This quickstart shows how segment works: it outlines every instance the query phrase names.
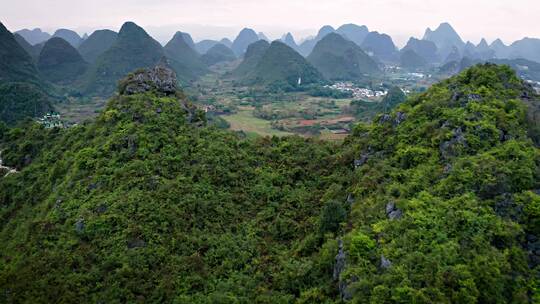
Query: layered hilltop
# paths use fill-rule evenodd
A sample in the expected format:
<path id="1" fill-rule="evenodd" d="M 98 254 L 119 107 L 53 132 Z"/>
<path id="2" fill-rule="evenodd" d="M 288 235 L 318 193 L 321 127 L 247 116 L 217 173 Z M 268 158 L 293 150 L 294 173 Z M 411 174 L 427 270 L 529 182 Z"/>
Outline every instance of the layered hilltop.
<path id="1" fill-rule="evenodd" d="M 482 65 L 473 67 L 409 99 L 392 112 L 380 116 L 371 124 L 359 124 L 342 145 L 297 137 L 248 139 L 239 134 L 207 126 L 203 112 L 196 109 L 176 86 L 175 73 L 164 66 L 138 70 L 120 82 L 119 90 L 95 121 L 64 130 L 46 129 L 32 124 L 16 129 L 0 128 L 0 146 L 4 165 L 18 171 L 0 178 L 0 284 L 0 302 L 149 302 L 202 303 L 380 303 L 530 303 L 539 299 L 538 289 L 540 234 L 540 166 L 538 114 L 540 98 L 506 66 Z"/>
<path id="2" fill-rule="evenodd" d="M 15 36 L 11 33 L 0 22 L 0 122 L 4 122 L 8 124 L 13 124 L 22 119 L 39 116 L 44 114 L 52 109 L 52 99 L 48 93 L 48 87 L 40 77 L 38 72 L 31 57 L 17 42 Z"/>
<path id="3" fill-rule="evenodd" d="M 324 77 L 317 69 L 298 53 L 284 43 L 279 41 L 274 41 L 269 46 L 266 41 L 262 40 L 248 47 L 243 63 L 232 73 L 238 78 L 241 83 L 248 85 L 262 85 L 271 87 L 274 86 L 283 88 L 287 90 L 292 90 L 301 86 L 318 83 L 322 83 L 325 81 Z"/>
<path id="4" fill-rule="evenodd" d="M 160 44 L 147 34 L 142 28 L 131 22 L 126 22 L 122 27 L 117 37 L 111 47 L 101 54 L 97 58 L 86 74 L 82 90 L 86 94 L 91 95 L 108 96 L 113 92 L 117 82 L 128 73 L 136 69 L 150 67 L 158 63 L 166 54 Z"/>
<path id="5" fill-rule="evenodd" d="M 88 63 L 86 62 L 75 48 L 62 38 L 54 37 L 46 42 L 38 58 L 37 67 L 45 79 L 54 83 L 61 84 L 66 84 L 73 83 L 76 79 L 84 74 L 88 67 Z"/>
<path id="6" fill-rule="evenodd" d="M 327 79 L 336 80 L 355 80 L 363 78 L 367 75 L 377 74 L 381 72 L 376 62 L 368 55 L 355 43 L 344 38 L 340 34 L 330 33 L 317 43 L 311 54 L 307 58 L 309 62 L 315 66 Z"/>

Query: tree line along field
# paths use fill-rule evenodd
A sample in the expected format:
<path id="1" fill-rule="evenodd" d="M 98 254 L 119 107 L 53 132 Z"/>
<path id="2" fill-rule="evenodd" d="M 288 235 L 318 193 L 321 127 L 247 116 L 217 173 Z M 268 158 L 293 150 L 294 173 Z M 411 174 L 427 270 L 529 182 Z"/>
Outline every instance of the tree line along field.
<path id="1" fill-rule="evenodd" d="M 318 84 L 302 91 L 288 92 L 278 89 L 273 90 L 263 86 L 247 86 L 239 84 L 226 76 L 237 66 L 238 62 L 212 66 L 212 72 L 200 77 L 198 80 L 185 85 L 184 89 L 192 101 L 207 113 L 211 121 L 214 117 L 219 127 L 244 132 L 250 136 L 281 136 L 294 134 L 325 139 L 343 139 L 350 131 L 353 124 L 359 121 L 369 121 L 377 114 L 386 111 L 380 104 L 384 97 L 376 97 L 359 99 L 339 91 L 326 89 L 324 84 Z M 98 97 L 92 98 L 72 97 L 56 106 L 63 119 L 72 124 L 94 118 L 102 109 L 107 99 Z M 437 79 L 408 79 L 406 73 L 391 71 L 380 77 L 374 77 L 353 83 L 354 86 L 367 88 L 396 86 L 408 91 L 422 90 Z"/>
<path id="2" fill-rule="evenodd" d="M 243 86 L 223 77 L 234 65 L 214 67 L 214 73 L 205 76 L 185 90 L 192 100 L 212 116 L 218 116 L 227 122 L 221 126 L 237 131 L 243 131 L 251 135 L 275 135 L 279 136 L 295 134 L 311 137 L 318 137 L 324 139 L 343 139 L 350 131 L 352 125 L 359 121 L 369 121 L 377 114 L 385 110 L 379 105 L 385 97 L 378 97 L 359 99 L 335 90 L 329 91 L 321 84 L 311 89 L 299 92 L 286 92 L 253 86 Z M 394 73 L 383 79 L 372 79 L 353 84 L 364 87 L 378 85 L 388 82 L 389 86 L 395 84 L 405 89 L 414 90 L 424 86 L 426 81 L 406 80 Z M 318 96 L 324 90 L 336 96 Z"/>

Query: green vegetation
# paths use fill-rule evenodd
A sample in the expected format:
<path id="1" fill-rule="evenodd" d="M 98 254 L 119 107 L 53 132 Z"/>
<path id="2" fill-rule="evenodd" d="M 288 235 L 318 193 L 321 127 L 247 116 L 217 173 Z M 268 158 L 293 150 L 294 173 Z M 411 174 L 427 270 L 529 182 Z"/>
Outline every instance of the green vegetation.
<path id="1" fill-rule="evenodd" d="M 14 37 L 16 41 L 31 57 L 34 61 L 37 61 L 40 51 L 41 51 L 39 47 L 33 46 L 24 39 L 21 35 L 17 34 L 13 34 Z"/>
<path id="2" fill-rule="evenodd" d="M 52 102 L 53 100 L 44 90 L 35 84 L 20 82 L 12 82 L 0 84 L 0 121 L 12 125 L 27 118 L 39 117 L 48 112 L 53 110 Z"/>
<path id="3" fill-rule="evenodd" d="M 116 32 L 109 30 L 97 30 L 90 35 L 87 39 L 83 41 L 78 50 L 85 60 L 90 63 L 94 63 L 97 59 L 100 56 L 104 53 L 113 45 L 116 40 L 118 35 Z"/>
<path id="4" fill-rule="evenodd" d="M 229 48 L 221 43 L 217 43 L 217 44 L 213 46 L 202 56 L 201 60 L 209 66 L 223 62 L 234 61 L 236 57 L 233 51 Z"/>
<path id="5" fill-rule="evenodd" d="M 428 66 L 428 62 L 422 57 L 412 50 L 405 50 L 407 51 L 403 51 L 400 55 L 400 64 L 403 68 L 411 70 L 416 70 L 425 68 Z"/>
<path id="6" fill-rule="evenodd" d="M 190 39 L 185 37 L 185 34 L 181 32 L 177 32 L 171 40 L 165 45 L 164 50 L 166 55 L 171 61 L 171 65 L 181 80 L 186 81 L 193 80 L 209 72 L 205 64 L 201 59 L 201 57 L 190 45 L 185 39 Z M 191 40 L 188 42 L 193 43 Z"/>
<path id="7" fill-rule="evenodd" d="M 266 52 L 270 45 L 266 40 L 260 40 L 256 42 L 249 45 L 244 55 L 243 60 L 239 66 L 233 71 L 232 70 L 231 76 L 236 79 L 243 77 L 247 74 L 254 70 L 259 62 Z"/>
<path id="8" fill-rule="evenodd" d="M 398 105 L 406 101 L 407 97 L 401 88 L 400 88 L 396 86 L 392 86 L 388 91 L 381 103 L 382 109 L 383 107 L 384 112 L 388 112 L 395 108 Z"/>
<path id="9" fill-rule="evenodd" d="M 529 136 L 532 122 L 526 110 L 536 108 L 540 98 L 506 66 L 485 65 L 474 67 L 398 105 L 395 111 L 377 117 L 373 124 L 358 124 L 342 145 L 297 137 L 271 137 L 251 139 L 207 125 L 204 115 L 179 92 L 170 96 L 155 91 L 113 97 L 95 121 L 64 130 L 46 130 L 35 124 L 9 129 L 0 124 L 0 140 L 5 164 L 21 171 L 0 179 L 0 285 L 0 302 L 70 302 L 261 303 L 365 303 L 529 303 L 538 301 L 540 214 L 540 153 Z M 396 88 L 388 104 L 402 98 Z"/>
<path id="10" fill-rule="evenodd" d="M 308 61 L 316 67 L 327 79 L 336 80 L 355 80 L 360 79 L 372 74 L 376 74 L 380 73 L 377 63 L 356 44 L 354 42 L 347 40 L 337 33 L 332 33 L 327 35 L 320 41 L 316 45 L 312 52 L 308 57 Z"/>
<path id="11" fill-rule="evenodd" d="M 40 54 L 37 64 L 38 69 L 46 80 L 59 84 L 67 84 L 75 82 L 78 78 L 84 74 L 88 66 L 82 57 L 75 48 L 62 38 L 55 37 L 48 40 L 45 44 Z"/>
<path id="12" fill-rule="evenodd" d="M 127 22 L 122 27 L 114 44 L 107 51 L 100 55 L 94 64 L 86 73 L 83 85 L 83 92 L 88 95 L 104 96 L 108 96 L 114 92 L 116 87 L 116 82 L 130 72 L 140 68 L 155 66 L 165 54 L 160 44 L 148 35 L 142 28 L 131 22 Z"/>
<path id="13" fill-rule="evenodd" d="M 0 23 L 0 120 L 11 125 L 25 118 L 40 116 L 52 109 L 51 100 L 46 91 L 50 88 L 42 82 L 30 56 L 17 42 L 12 34 Z"/>
<path id="14" fill-rule="evenodd" d="M 292 134 L 273 129 L 270 121 L 255 117 L 253 114 L 253 109 L 241 109 L 236 113 L 231 115 L 223 116 L 223 117 L 230 125 L 231 130 L 239 131 L 243 131 L 249 134 L 255 134 L 261 136 L 277 136 L 292 135 Z"/>
<path id="15" fill-rule="evenodd" d="M 531 190 L 539 187 L 540 154 L 526 134 L 527 126 L 525 108 L 519 96 L 530 92 L 508 67 L 488 65 L 474 67 L 457 76 L 434 86 L 425 93 L 411 99 L 402 105 L 391 115 L 383 115 L 371 126 L 359 125 L 348 142 L 354 155 L 368 161 L 355 172 L 352 192 L 356 200 L 349 221 L 353 226 L 345 237 L 345 247 L 349 254 L 348 265 L 341 275 L 341 281 L 348 286 L 345 293 L 359 303 L 525 303 L 538 300 L 538 258 L 531 249 L 531 241 L 539 234 L 538 215 L 540 196 Z M 358 236 L 377 245 L 358 252 L 356 242 Z"/>
<path id="16" fill-rule="evenodd" d="M 301 55 L 285 44 L 274 40 L 252 70 L 248 70 L 241 78 L 241 82 L 247 85 L 264 85 L 274 89 L 281 89 L 287 91 L 295 90 L 302 86 L 317 83 L 323 83 L 325 78 L 308 62 Z"/>
<path id="17" fill-rule="evenodd" d="M 30 56 L 16 41 L 13 35 L 0 22 L 0 83 L 15 82 L 26 82 L 41 85 L 41 81 L 32 60 Z"/>

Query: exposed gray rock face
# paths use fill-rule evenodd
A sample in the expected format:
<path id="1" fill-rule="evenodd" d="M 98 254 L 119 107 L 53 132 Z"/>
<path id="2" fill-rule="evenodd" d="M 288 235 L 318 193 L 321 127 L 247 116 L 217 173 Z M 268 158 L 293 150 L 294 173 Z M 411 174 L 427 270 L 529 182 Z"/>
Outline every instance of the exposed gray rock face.
<path id="1" fill-rule="evenodd" d="M 389 202 L 386 206 L 386 213 L 387 217 L 391 220 L 394 220 L 401 219 L 403 214 L 402 210 L 401 210 L 398 208 L 396 206 L 394 202 Z"/>
<path id="2" fill-rule="evenodd" d="M 132 239 L 127 242 L 127 247 L 130 249 L 132 249 L 146 247 L 146 243 L 144 240 L 138 239 Z"/>
<path id="3" fill-rule="evenodd" d="M 383 255 L 381 255 L 380 264 L 381 269 L 387 269 L 391 267 L 392 266 L 392 262 Z"/>
<path id="4" fill-rule="evenodd" d="M 82 233 L 84 230 L 85 226 L 84 219 L 79 219 L 75 224 L 75 229 L 77 233 Z"/>
<path id="5" fill-rule="evenodd" d="M 391 121 L 392 118 L 391 115 L 387 114 L 385 114 L 381 116 L 379 120 L 379 124 L 381 124 L 381 125 L 389 121 Z"/>
<path id="6" fill-rule="evenodd" d="M 529 267 L 534 268 L 540 265 L 540 240 L 536 235 L 532 234 L 527 234 L 526 239 L 527 243 L 526 244 L 526 248 L 529 254 Z"/>
<path id="7" fill-rule="evenodd" d="M 166 95 L 173 95 L 177 90 L 177 78 L 175 73 L 170 69 L 161 65 L 155 67 L 150 69 L 143 69 L 131 74 L 126 78 L 120 82 L 120 94 L 130 95 L 142 93 L 155 90 Z"/>
<path id="8" fill-rule="evenodd" d="M 443 157 L 447 159 L 456 155 L 460 146 L 463 147 L 467 147 L 467 142 L 462 130 L 461 127 L 454 129 L 453 132 L 453 137 L 449 140 L 441 143 L 440 146 L 440 152 Z"/>
<path id="9" fill-rule="evenodd" d="M 355 169 L 357 169 L 364 165 L 368 161 L 369 157 L 369 155 L 367 154 L 362 154 L 360 158 L 359 159 L 355 159 L 354 162 Z"/>
<path id="10" fill-rule="evenodd" d="M 336 254 L 336 262 L 334 266 L 333 277 L 333 279 L 337 281 L 338 280 L 340 279 L 340 275 L 345 268 L 346 256 L 346 255 L 343 248 L 343 241 L 339 239 L 338 243 L 339 249 L 337 256 Z"/>
<path id="11" fill-rule="evenodd" d="M 343 248 L 343 240 L 338 241 L 339 250 L 336 256 L 336 262 L 334 266 L 333 277 L 334 280 L 339 282 L 338 284 L 340 296 L 343 301 L 348 301 L 352 299 L 352 291 L 349 287 L 350 283 L 357 281 L 356 276 L 348 280 L 341 278 L 341 273 L 345 270 L 346 266 L 346 254 Z"/>
<path id="12" fill-rule="evenodd" d="M 107 205 L 104 203 L 102 204 L 101 205 L 97 207 L 96 211 L 98 214 L 102 214 L 106 212 L 108 209 Z"/>
<path id="13" fill-rule="evenodd" d="M 347 196 L 347 203 L 352 205 L 355 201 L 354 195 L 350 193 Z"/>
<path id="14" fill-rule="evenodd" d="M 401 124 L 402 122 L 406 120 L 407 116 L 405 113 L 401 112 L 397 112 L 396 115 L 396 119 L 395 117 L 394 123 L 396 126 Z"/>
<path id="15" fill-rule="evenodd" d="M 448 164 L 444 167 L 443 172 L 444 174 L 448 174 L 452 171 L 453 167 L 451 164 Z"/>
<path id="16" fill-rule="evenodd" d="M 482 97 L 480 95 L 476 94 L 469 94 L 467 97 L 469 101 L 477 101 L 481 100 Z"/>
<path id="17" fill-rule="evenodd" d="M 513 198 L 511 194 L 505 193 L 502 199 L 496 202 L 493 208 L 496 214 L 501 217 L 510 219 L 516 222 L 520 221 L 523 215 L 523 206 L 516 203 Z"/>

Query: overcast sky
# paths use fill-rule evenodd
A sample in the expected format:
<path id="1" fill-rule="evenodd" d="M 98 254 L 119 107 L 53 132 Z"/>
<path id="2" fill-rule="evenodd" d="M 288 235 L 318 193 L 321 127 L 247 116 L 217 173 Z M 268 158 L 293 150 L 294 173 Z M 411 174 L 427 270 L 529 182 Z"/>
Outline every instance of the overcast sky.
<path id="1" fill-rule="evenodd" d="M 84 1 L 70 0 L 0 0 L 3 4 L 0 19 L 11 31 L 39 27 L 51 32 L 60 27 L 74 29 L 80 33 L 102 28 L 118 29 L 124 21 L 133 21 L 142 26 L 159 41 L 168 40 L 177 29 L 190 32 L 197 41 L 206 38 L 234 37 L 242 27 L 251 27 L 257 31 L 263 31 L 272 39 L 280 37 L 285 31 L 290 31 L 298 38 L 313 34 L 323 25 L 328 24 L 336 27 L 345 23 L 366 24 L 370 29 L 390 34 L 398 45 L 403 45 L 410 36 L 421 37 L 427 27 L 435 28 L 441 22 L 449 21 L 465 40 L 470 40 L 476 43 L 484 36 L 490 42 L 499 36 L 507 43 L 526 37 L 540 37 L 540 0 L 330 0 L 88 0 Z"/>

